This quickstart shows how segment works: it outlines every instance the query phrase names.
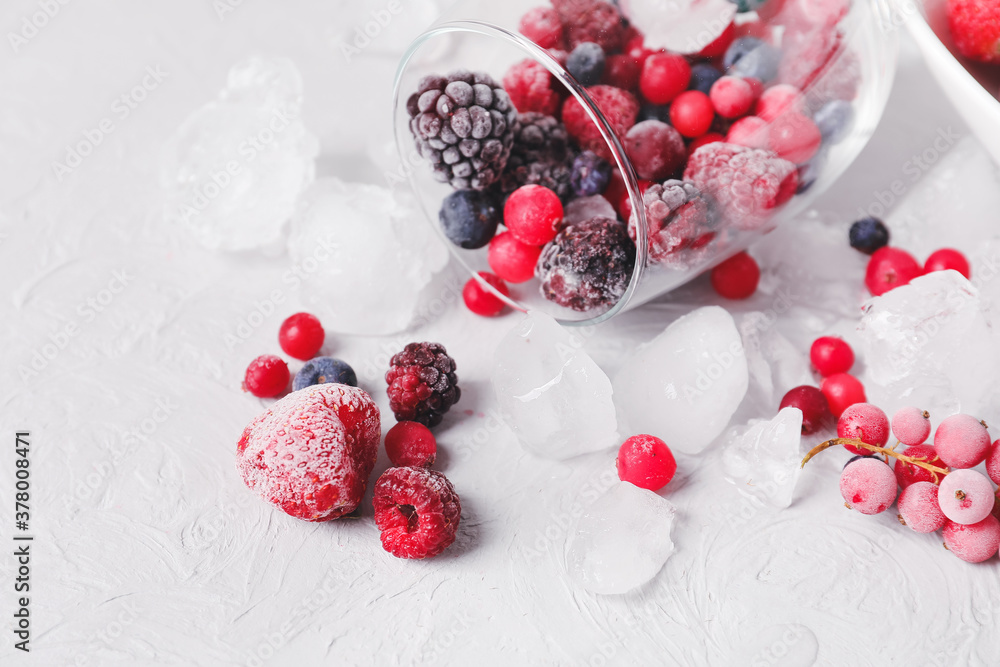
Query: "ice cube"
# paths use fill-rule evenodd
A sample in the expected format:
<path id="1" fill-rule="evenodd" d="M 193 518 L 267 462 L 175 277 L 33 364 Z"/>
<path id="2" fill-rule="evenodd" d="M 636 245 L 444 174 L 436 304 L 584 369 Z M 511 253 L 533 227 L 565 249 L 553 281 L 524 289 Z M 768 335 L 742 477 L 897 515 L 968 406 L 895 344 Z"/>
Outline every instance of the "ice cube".
<path id="1" fill-rule="evenodd" d="M 621 11 L 644 36 L 644 45 L 651 49 L 663 49 L 684 54 L 693 54 L 699 52 L 721 35 L 733 20 L 737 9 L 736 4 L 727 0 L 619 0 Z"/>
<path id="2" fill-rule="evenodd" d="M 614 446 L 618 442 L 617 422 L 610 380 L 582 348 L 583 335 L 565 330 L 551 316 L 532 311 L 504 337 L 496 349 L 492 384 L 504 421 L 513 431 L 524 448 L 541 457 L 555 459 L 564 459 Z"/>
<path id="3" fill-rule="evenodd" d="M 605 595 L 625 593 L 651 580 L 661 569 L 674 550 L 671 531 L 676 510 L 670 502 L 651 491 L 639 488 L 627 482 L 618 482 L 592 504 L 578 519 L 571 530 L 566 542 L 566 567 L 571 579 L 586 590 Z"/>
<path id="4" fill-rule="evenodd" d="M 280 243 L 285 224 L 293 213 L 298 196 L 314 179 L 318 142 L 301 122 L 302 77 L 291 60 L 253 57 L 235 66 L 229 72 L 227 84 L 217 98 L 193 113 L 180 127 L 164 150 L 163 179 L 167 192 L 165 218 L 172 224 L 183 227 L 208 248 L 236 252 Z"/>
<path id="5" fill-rule="evenodd" d="M 711 306 L 698 309 L 674 322 L 652 341 L 639 349 L 624 365 L 614 379 L 615 401 L 630 433 L 651 433 L 665 440 L 670 447 L 688 454 L 699 453 L 723 431 L 745 395 L 748 387 L 748 368 L 740 335 L 730 314 L 720 306 Z"/>
<path id="6" fill-rule="evenodd" d="M 607 199 L 601 195 L 575 198 L 565 206 L 564 217 L 565 222 L 570 224 L 590 219 L 594 217 L 601 217 L 613 219 L 617 219 L 617 212 Z"/>
<path id="7" fill-rule="evenodd" d="M 813 382 L 807 356 L 778 330 L 778 314 L 773 308 L 770 312 L 754 311 L 743 314 L 738 321 L 738 327 L 742 336 L 749 374 L 749 388 L 744 406 L 752 409 L 754 415 L 769 412 L 778 405 L 785 392 L 794 387 Z"/>
<path id="8" fill-rule="evenodd" d="M 866 302 L 859 329 L 862 340 L 862 357 L 867 364 L 866 391 L 868 399 L 892 415 L 899 407 L 914 406 L 930 411 L 935 421 L 959 411 L 989 419 L 994 412 L 990 395 L 998 376 L 998 339 L 978 290 L 957 271 L 940 271 L 927 274 Z"/>
<path id="9" fill-rule="evenodd" d="M 772 420 L 753 420 L 747 426 L 734 429 L 724 446 L 722 453 L 723 467 L 728 481 L 739 486 L 742 491 L 752 494 L 768 505 L 777 508 L 785 508 L 791 504 L 794 489 L 800 473 L 802 456 L 800 452 L 802 413 L 799 409 L 790 407 L 781 410 Z"/>
<path id="10" fill-rule="evenodd" d="M 381 335 L 402 331 L 410 324 L 419 307 L 421 294 L 436 273 L 447 265 L 448 252 L 442 241 L 423 217 L 408 191 L 401 189 L 394 191 L 376 185 L 347 183 L 334 178 L 318 180 L 305 194 L 292 222 L 288 248 L 293 263 L 292 273 L 301 283 L 301 301 L 323 321 L 328 330 L 348 334 Z"/>

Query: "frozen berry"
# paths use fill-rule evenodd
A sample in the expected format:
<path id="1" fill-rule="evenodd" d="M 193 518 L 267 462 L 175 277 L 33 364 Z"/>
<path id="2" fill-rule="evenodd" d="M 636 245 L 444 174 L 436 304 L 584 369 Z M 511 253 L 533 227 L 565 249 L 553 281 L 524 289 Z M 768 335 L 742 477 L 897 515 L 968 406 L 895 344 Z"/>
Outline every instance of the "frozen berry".
<path id="1" fill-rule="evenodd" d="M 991 515 L 976 524 L 970 525 L 964 525 L 951 521 L 947 521 L 942 531 L 945 546 L 957 557 L 967 562 L 976 563 L 985 561 L 996 555 L 1000 546 L 1000 521 Z"/>
<path id="2" fill-rule="evenodd" d="M 922 481 L 930 482 L 936 484 L 940 483 L 942 476 L 917 465 L 895 460 L 894 465 L 894 470 L 900 487 L 905 488 L 911 484 Z M 928 445 L 915 445 L 909 447 L 903 452 L 905 456 L 914 458 L 930 465 L 946 469 L 948 468 L 937 456 L 935 449 Z"/>
<path id="3" fill-rule="evenodd" d="M 294 517 L 310 521 L 327 521 L 352 513 L 361 502 L 376 460 L 380 433 L 380 415 L 378 407 L 368 394 L 361 389 L 341 384 L 326 383 L 310 386 L 282 398 L 246 427 L 237 445 L 236 468 L 245 484 L 267 502 Z"/>
<path id="4" fill-rule="evenodd" d="M 854 116 L 853 105 L 847 101 L 836 99 L 826 103 L 813 115 L 813 119 L 825 142 L 832 144 L 839 142 L 845 135 L 851 125 Z"/>
<path id="5" fill-rule="evenodd" d="M 405 466 L 428 467 L 435 462 L 437 450 L 436 439 L 430 430 L 421 423 L 409 421 L 400 421 L 386 433 L 384 443 L 387 456 L 394 466 Z"/>
<path id="6" fill-rule="evenodd" d="M 777 48 L 766 43 L 762 43 L 743 55 L 726 73 L 742 77 L 752 77 L 765 83 L 769 82 L 777 76 L 782 59 L 782 52 Z"/>
<path id="7" fill-rule="evenodd" d="M 931 430 L 930 416 L 928 412 L 914 407 L 902 407 L 894 414 L 891 421 L 892 434 L 904 445 L 908 446 L 923 445 L 929 437 Z"/>
<path id="8" fill-rule="evenodd" d="M 373 501 L 376 525 L 381 532 L 381 541 L 384 549 L 397 558 L 416 559 L 432 557 L 440 553 L 454 542 L 460 521 L 461 509 L 460 499 L 449 480 L 438 472 L 419 467 L 395 467 L 387 470 L 380 476 L 374 487 Z"/>
<path id="9" fill-rule="evenodd" d="M 598 84 L 601 80 L 606 64 L 605 53 L 598 44 L 591 42 L 584 42 L 577 45 L 569 55 L 566 64 L 567 71 L 583 86 L 590 86 Z"/>
<path id="10" fill-rule="evenodd" d="M 709 95 L 715 83 L 719 78 L 723 76 L 721 71 L 713 65 L 706 63 L 699 63 L 691 66 L 691 77 L 689 83 L 689 89 L 699 91 Z"/>
<path id="11" fill-rule="evenodd" d="M 709 96 L 699 91 L 690 90 L 681 93 L 672 101 L 670 108 L 670 119 L 673 126 L 681 135 L 691 138 L 702 136 L 709 130 L 715 117 L 715 110 Z"/>
<path id="12" fill-rule="evenodd" d="M 546 49 L 562 47 L 564 42 L 563 28 L 558 14 L 554 9 L 547 7 L 536 7 L 526 12 L 520 19 L 518 31 L 540 47 Z"/>
<path id="13" fill-rule="evenodd" d="M 728 26 L 711 42 L 695 55 L 699 58 L 715 58 L 723 56 L 736 36 L 736 27 L 734 22 L 730 22 Z"/>
<path id="14" fill-rule="evenodd" d="M 525 185 L 540 185 L 551 189 L 564 201 L 572 197 L 570 181 L 573 160 L 576 153 L 565 126 L 553 117 L 535 112 L 519 113 L 519 123 L 514 133 L 514 139 L 507 164 L 501 176 L 500 189 L 505 196 Z"/>
<path id="15" fill-rule="evenodd" d="M 749 83 L 742 78 L 730 76 L 722 76 L 711 86 L 710 98 L 715 111 L 724 118 L 731 119 L 747 115 L 753 103 L 753 91 Z"/>
<path id="16" fill-rule="evenodd" d="M 838 438 L 860 440 L 865 443 L 879 447 L 885 446 L 888 440 L 890 429 L 889 421 L 884 411 L 872 404 L 866 403 L 856 403 L 847 407 L 838 418 L 837 428 Z M 845 449 L 855 454 L 870 454 L 870 450 L 852 445 L 844 445 Z"/>
<path id="17" fill-rule="evenodd" d="M 269 398 L 278 396 L 285 392 L 289 384 L 290 373 L 286 363 L 278 357 L 273 355 L 262 355 L 252 360 L 246 370 L 244 380 L 244 388 L 256 397 Z"/>
<path id="18" fill-rule="evenodd" d="M 669 179 L 661 184 L 651 184 L 643 193 L 643 204 L 647 226 L 648 261 L 652 264 L 669 263 L 673 255 L 683 250 L 693 249 L 698 239 L 711 232 L 712 225 L 710 203 L 693 184 Z M 637 228 L 638 216 L 632 216 L 630 203 L 627 208 L 629 225 L 628 232 L 634 242 L 638 239 Z"/>
<path id="19" fill-rule="evenodd" d="M 693 140 L 688 146 L 688 157 L 699 148 L 710 143 L 721 142 L 725 142 L 725 137 L 719 133 L 709 132 Z"/>
<path id="20" fill-rule="evenodd" d="M 554 115 L 562 102 L 562 96 L 555 87 L 557 83 L 545 66 L 533 59 L 525 59 L 512 66 L 503 77 L 503 86 L 518 113 L 537 112 L 547 115 Z"/>
<path id="21" fill-rule="evenodd" d="M 293 390 L 298 391 L 312 385 L 328 383 L 338 383 L 356 387 L 358 383 L 356 374 L 352 367 L 342 360 L 330 357 L 317 357 L 306 362 L 296 374 L 293 380 Z"/>
<path id="22" fill-rule="evenodd" d="M 607 120 L 610 127 L 619 137 L 623 137 L 634 124 L 639 111 L 639 103 L 629 92 L 608 85 L 596 85 L 587 89 L 587 93 Z M 563 104 L 561 118 L 571 136 L 575 138 L 582 149 L 592 151 L 606 159 L 611 159 L 611 152 L 598 127 L 576 97 L 570 96 Z"/>
<path id="23" fill-rule="evenodd" d="M 505 308 L 507 304 L 491 292 L 487 290 L 474 278 L 470 278 L 464 286 L 462 294 L 466 307 L 475 314 L 487 317 L 498 316 Z M 509 290 L 500 278 L 490 273 L 481 271 L 477 275 L 505 296 L 509 296 Z"/>
<path id="24" fill-rule="evenodd" d="M 923 274 L 923 269 L 912 255 L 905 251 L 898 248 L 886 246 L 874 252 L 867 265 L 865 280 L 866 287 L 873 296 L 879 296 L 899 286 L 908 284 L 913 279 Z"/>
<path id="25" fill-rule="evenodd" d="M 786 112 L 774 119 L 768 131 L 769 146 L 781 157 L 795 164 L 803 164 L 813 157 L 819 149 L 822 142 L 821 134 L 812 120 L 806 116 L 798 113 Z"/>
<path id="26" fill-rule="evenodd" d="M 674 476 L 677 466 L 672 452 L 663 440 L 654 436 L 642 434 L 629 437 L 620 447 L 616 462 L 619 479 L 631 483 L 640 488 L 657 491 L 667 485 Z"/>
<path id="27" fill-rule="evenodd" d="M 888 245 L 890 236 L 888 229 L 880 219 L 873 217 L 866 217 L 853 222 L 849 231 L 849 240 L 852 247 L 866 254 L 870 255 Z"/>
<path id="28" fill-rule="evenodd" d="M 437 343 L 411 343 L 390 359 L 390 367 L 385 377 L 388 387 L 387 391 L 390 401 L 390 407 L 398 421 L 416 421 L 432 428 L 440 423 L 445 413 L 460 399 L 461 393 L 455 371 L 456 365 L 443 346 Z"/>
<path id="29" fill-rule="evenodd" d="M 971 271 L 969 263 L 963 254 L 958 251 L 953 249 L 945 248 L 933 252 L 927 259 L 924 266 L 924 272 L 954 270 L 963 275 L 966 279 L 970 279 Z"/>
<path id="30" fill-rule="evenodd" d="M 1000 484 L 1000 440 L 996 440 L 992 445 L 988 453 L 986 461 L 986 472 L 994 483 Z"/>
<path id="31" fill-rule="evenodd" d="M 833 415 L 838 418 L 852 404 L 866 402 L 866 397 L 862 383 L 855 377 L 847 373 L 839 373 L 824 378 L 820 388 L 826 397 Z"/>
<path id="32" fill-rule="evenodd" d="M 822 336 L 813 342 L 810 349 L 810 359 L 814 368 L 824 377 L 839 373 L 847 373 L 853 366 L 855 359 L 853 351 L 849 344 L 841 338 L 832 336 Z"/>
<path id="33" fill-rule="evenodd" d="M 527 185 L 516 190 L 508 198 L 504 206 L 503 221 L 510 232 L 521 242 L 530 245 L 541 246 L 552 240 L 556 234 L 563 217 L 563 208 L 559 197 L 550 189 L 537 185 Z"/>
<path id="34" fill-rule="evenodd" d="M 570 48 L 584 42 L 594 42 L 600 45 L 605 52 L 615 52 L 621 50 L 625 42 L 626 33 L 624 23 L 616 6 L 604 0 L 555 0 L 551 3 L 559 14 L 562 21 Z"/>
<path id="35" fill-rule="evenodd" d="M 489 265 L 495 274 L 503 280 L 512 283 L 520 283 L 525 282 L 533 278 L 536 264 L 541 251 L 541 247 L 522 243 L 509 231 L 504 231 L 493 238 L 489 245 L 488 256 Z"/>
<path id="36" fill-rule="evenodd" d="M 841 494 L 848 507 L 867 515 L 878 514 L 888 509 L 896 499 L 897 489 L 896 478 L 887 464 L 875 458 L 861 457 L 845 466 L 841 474 L 840 483 Z"/>
<path id="37" fill-rule="evenodd" d="M 971 468 L 984 461 L 989 451 L 991 443 L 986 425 L 975 417 L 965 414 L 957 414 L 945 418 L 938 426 L 934 434 L 933 443 L 939 457 L 951 468 Z"/>
<path id="38" fill-rule="evenodd" d="M 661 181 L 670 177 L 683 167 L 686 157 L 686 148 L 682 137 L 678 130 L 668 124 L 654 120 L 648 120 L 639 123 L 632 127 L 625 136 L 625 148 L 639 177 L 646 180 Z"/>
<path id="39" fill-rule="evenodd" d="M 975 470 L 961 469 L 950 472 L 941 482 L 938 496 L 938 500 L 941 510 L 949 520 L 965 525 L 975 524 L 990 515 L 995 501 L 993 486 L 988 478 Z"/>
<path id="40" fill-rule="evenodd" d="M 585 197 L 603 193 L 607 187 L 610 180 L 612 169 L 610 163 L 591 151 L 584 151 L 574 158 L 571 176 L 571 185 L 576 195 L 581 197 Z"/>
<path id="41" fill-rule="evenodd" d="M 620 217 L 625 220 L 631 220 L 631 197 L 629 191 L 623 187 L 619 195 L 616 209 Z M 639 179 L 637 183 L 640 196 L 644 196 L 647 191 L 654 185 L 654 181 L 643 179 Z"/>
<path id="42" fill-rule="evenodd" d="M 319 319 L 309 313 L 301 312 L 290 316 L 284 320 L 279 330 L 279 344 L 285 353 L 297 359 L 304 360 L 310 359 L 318 353 L 324 341 L 325 333 Z"/>
<path id="43" fill-rule="evenodd" d="M 721 296 L 727 299 L 738 300 L 749 298 L 756 290 L 760 277 L 760 270 L 756 261 L 747 252 L 741 252 L 726 260 L 712 269 L 710 278 L 713 289 Z"/>
<path id="44" fill-rule="evenodd" d="M 834 423 L 826 397 L 817 387 L 803 385 L 789 390 L 783 397 L 779 406 L 779 411 L 787 407 L 798 408 L 802 413 L 802 435 L 810 435 Z"/>
<path id="45" fill-rule="evenodd" d="M 769 127 L 768 123 L 759 117 L 750 115 L 740 118 L 731 125 L 726 135 L 726 143 L 753 148 L 763 149 L 768 147 Z"/>
<path id="46" fill-rule="evenodd" d="M 786 84 L 777 84 L 763 91 L 756 103 L 754 114 L 768 121 L 772 121 L 786 113 L 802 114 L 806 112 L 805 99 L 801 92 L 796 87 Z"/>
<path id="47" fill-rule="evenodd" d="M 687 61 L 684 57 L 677 54 L 659 52 L 647 57 L 640 78 L 639 88 L 644 98 L 654 104 L 665 104 L 671 101 L 688 88 L 691 76 L 691 68 Z"/>
<path id="48" fill-rule="evenodd" d="M 925 480 L 905 487 L 899 495 L 897 504 L 900 520 L 906 525 L 918 533 L 929 533 L 934 532 L 942 528 L 947 520 L 938 503 L 938 486 Z"/>
<path id="49" fill-rule="evenodd" d="M 723 65 L 726 70 L 729 69 L 744 56 L 764 43 L 761 39 L 751 36 L 744 36 L 736 39 L 731 43 L 724 55 L 723 60 Z"/>
<path id="50" fill-rule="evenodd" d="M 638 89 L 641 65 L 635 58 L 627 54 L 613 54 L 607 56 L 601 83 L 633 92 Z"/>
<path id="51" fill-rule="evenodd" d="M 1000 4 L 991 0 L 947 0 L 948 25 L 958 51 L 967 58 L 988 63 L 1000 63 Z"/>
<path id="52" fill-rule="evenodd" d="M 501 220 L 501 208 L 496 196 L 491 191 L 469 190 L 459 190 L 450 194 L 443 200 L 439 214 L 439 222 L 446 237 L 457 246 L 467 249 L 476 249 L 484 246 L 492 239 Z"/>

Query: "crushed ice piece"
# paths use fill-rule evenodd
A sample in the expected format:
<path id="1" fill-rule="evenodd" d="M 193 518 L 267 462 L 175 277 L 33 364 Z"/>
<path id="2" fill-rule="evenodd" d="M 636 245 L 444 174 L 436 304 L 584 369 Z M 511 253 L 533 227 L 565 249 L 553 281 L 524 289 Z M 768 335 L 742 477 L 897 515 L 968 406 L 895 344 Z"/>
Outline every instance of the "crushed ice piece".
<path id="1" fill-rule="evenodd" d="M 597 217 L 616 219 L 617 213 L 609 201 L 601 195 L 575 198 L 566 205 L 564 213 L 564 220 L 568 225 Z"/>
<path id="2" fill-rule="evenodd" d="M 280 242 L 284 226 L 293 213 L 298 196 L 314 179 L 318 142 L 301 121 L 302 79 L 292 60 L 253 57 L 231 68 L 226 86 L 216 98 L 186 118 L 164 150 L 163 179 L 167 191 L 166 216 L 169 223 L 185 227 L 202 245 L 215 250 L 238 251 L 268 246 Z"/>
<path id="3" fill-rule="evenodd" d="M 631 433 L 648 433 L 661 438 L 673 449 L 690 454 L 701 452 L 723 431 L 747 392 L 749 380 L 747 362 L 740 335 L 730 314 L 720 306 L 702 307 L 675 321 L 653 340 L 640 348 L 625 364 L 616 376 L 613 384 L 616 404 Z"/>
<path id="4" fill-rule="evenodd" d="M 533 310 L 503 338 L 495 351 L 492 384 L 503 419 L 515 434 L 523 447 L 542 458 L 563 459 L 611 447 L 618 443 L 617 422 L 610 380 L 582 348 L 582 333 L 565 330 L 550 316 Z"/>
<path id="5" fill-rule="evenodd" d="M 674 551 L 671 532 L 676 510 L 670 502 L 655 493 L 622 481 L 617 483 L 598 499 L 579 517 L 571 530 L 566 542 L 566 565 L 570 578 L 578 585 L 592 592 L 605 595 L 625 593 L 649 581 L 657 574 Z"/>
<path id="6" fill-rule="evenodd" d="M 742 336 L 749 374 L 748 404 L 752 402 L 757 415 L 769 412 L 777 405 L 788 390 L 797 386 L 813 383 L 808 357 L 802 354 L 801 350 L 777 330 L 778 315 L 772 308 L 771 312 L 752 311 L 739 316 L 738 327 Z"/>
<path id="7" fill-rule="evenodd" d="M 791 504 L 796 482 L 801 471 L 801 455 L 800 451 L 802 412 L 797 408 L 783 408 L 772 420 L 753 420 L 745 427 L 735 429 L 723 446 L 722 461 L 727 480 L 759 498 L 763 502 L 776 508 L 786 508 Z"/>
<path id="8" fill-rule="evenodd" d="M 293 264 L 289 279 L 301 288 L 301 302 L 321 319 L 328 330 L 347 334 L 382 335 L 398 332 L 410 325 L 421 305 L 420 297 L 435 275 L 446 266 L 449 254 L 446 247 L 423 217 L 408 191 L 395 191 L 371 184 L 345 183 L 335 178 L 326 178 L 318 181 L 305 193 L 291 224 L 288 248 Z"/>
<path id="9" fill-rule="evenodd" d="M 728 0 L 620 0 L 619 4 L 623 14 L 644 36 L 644 45 L 651 49 L 664 49 L 683 54 L 698 53 L 720 36 L 733 20 L 738 6 Z"/>

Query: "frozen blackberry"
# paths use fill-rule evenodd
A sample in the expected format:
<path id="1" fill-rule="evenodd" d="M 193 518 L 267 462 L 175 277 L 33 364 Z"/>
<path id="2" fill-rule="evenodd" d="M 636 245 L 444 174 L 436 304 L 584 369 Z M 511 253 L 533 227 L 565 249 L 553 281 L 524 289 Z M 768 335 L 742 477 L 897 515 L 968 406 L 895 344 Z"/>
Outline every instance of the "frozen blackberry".
<path id="1" fill-rule="evenodd" d="M 431 162 L 436 180 L 449 183 L 456 189 L 485 189 L 498 180 L 507 162 L 517 125 L 517 112 L 503 88 L 488 74 L 459 70 L 444 76 L 428 76 L 421 80 L 416 91 L 407 101 L 407 110 L 411 118 L 410 126 L 419 154 Z"/>
<path id="2" fill-rule="evenodd" d="M 856 221 L 851 226 L 849 232 L 850 246 L 866 254 L 871 254 L 883 247 L 888 245 L 890 237 L 889 230 L 880 219 L 873 217 L 867 217 Z"/>
<path id="3" fill-rule="evenodd" d="M 575 194 L 582 197 L 602 194 L 609 184 L 612 171 L 611 164 L 591 151 L 585 151 L 576 157 L 573 163 L 571 182 Z"/>
<path id="4" fill-rule="evenodd" d="M 450 194 L 443 200 L 439 215 L 439 221 L 446 237 L 457 246 L 467 249 L 483 248 L 494 237 L 497 228 L 502 219 L 502 207 L 493 191 L 459 190 Z"/>
<path id="5" fill-rule="evenodd" d="M 573 193 L 570 181 L 575 153 L 564 125 L 553 117 L 535 112 L 530 112 L 520 115 L 509 159 L 501 180 L 501 191 L 507 195 L 523 185 L 541 185 L 554 191 L 564 201 L 571 197 Z"/>
<path id="6" fill-rule="evenodd" d="M 692 183 L 676 180 L 668 180 L 660 184 L 652 184 L 643 195 L 643 202 L 646 218 L 649 259 L 652 264 L 672 263 L 680 258 L 676 255 L 681 251 L 705 247 L 714 236 L 714 214 L 710 200 Z M 629 221 L 628 233 L 634 242 L 637 238 L 637 216 L 632 215 Z"/>
<path id="7" fill-rule="evenodd" d="M 600 83 L 605 67 L 606 60 L 604 52 L 598 44 L 591 42 L 583 42 L 575 47 L 568 57 L 566 67 L 570 74 L 583 86 L 590 86 Z"/>
<path id="8" fill-rule="evenodd" d="M 628 286 L 635 263 L 635 247 L 629 238 L 625 225 L 617 220 L 601 217 L 594 217 L 565 227 L 543 250 L 536 268 L 536 276 L 541 282 L 541 293 L 546 299 L 580 312 L 614 305 L 624 294 Z"/>
<path id="9" fill-rule="evenodd" d="M 461 394 L 457 381 L 455 361 L 448 355 L 443 345 L 436 343 L 409 343 L 403 350 L 392 357 L 386 377 L 390 407 L 398 421 L 415 421 L 431 428 L 440 423 L 444 415 L 459 399 Z"/>

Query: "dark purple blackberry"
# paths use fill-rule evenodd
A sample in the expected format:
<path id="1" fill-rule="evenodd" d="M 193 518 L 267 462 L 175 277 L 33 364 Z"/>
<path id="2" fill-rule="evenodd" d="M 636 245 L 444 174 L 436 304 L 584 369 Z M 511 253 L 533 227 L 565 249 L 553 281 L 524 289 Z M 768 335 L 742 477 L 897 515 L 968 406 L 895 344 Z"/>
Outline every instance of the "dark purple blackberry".
<path id="1" fill-rule="evenodd" d="M 644 193 L 643 200 L 647 226 L 648 257 L 651 264 L 665 263 L 680 259 L 676 254 L 684 250 L 704 247 L 712 238 L 715 218 L 710 201 L 693 183 L 677 180 L 668 180 L 663 183 L 651 185 Z M 636 216 L 631 216 L 628 227 L 629 236 L 634 242 L 637 238 Z"/>
<path id="2" fill-rule="evenodd" d="M 407 344 L 403 350 L 392 357 L 386 377 L 391 408 L 397 421 L 415 421 L 431 428 L 441 422 L 444 414 L 460 399 L 461 393 L 457 381 L 455 361 L 448 355 L 444 346 L 438 343 L 424 342 Z"/>
<path id="3" fill-rule="evenodd" d="M 534 273 L 541 282 L 541 293 L 546 299 L 577 311 L 586 311 L 601 307 L 610 307 L 622 297 L 628 286 L 635 263 L 635 248 L 623 223 L 609 218 L 595 217 L 565 227 L 543 249 Z"/>
<path id="4" fill-rule="evenodd" d="M 536 112 L 520 114 L 508 162 L 501 179 L 501 191 L 507 195 L 523 185 L 536 184 L 549 188 L 565 201 L 574 195 L 570 182 L 575 153 L 565 126 L 553 117 Z"/>
<path id="5" fill-rule="evenodd" d="M 591 151 L 584 151 L 575 158 L 572 169 L 571 184 L 576 195 L 583 197 L 595 195 L 603 193 L 609 183 L 612 171 L 610 163 Z"/>
<path id="6" fill-rule="evenodd" d="M 489 74 L 456 70 L 445 77 L 429 76 L 420 81 L 417 91 L 407 100 L 407 110 L 411 117 L 410 128 L 420 155 L 431 162 L 436 180 L 449 183 L 455 188 L 482 190 L 498 181 L 508 159 L 518 122 L 517 112 L 503 88 Z"/>

